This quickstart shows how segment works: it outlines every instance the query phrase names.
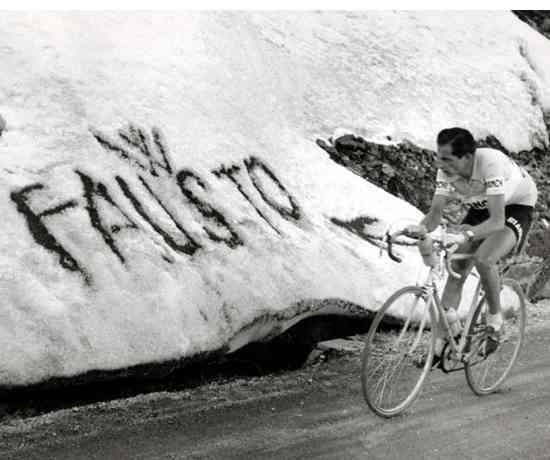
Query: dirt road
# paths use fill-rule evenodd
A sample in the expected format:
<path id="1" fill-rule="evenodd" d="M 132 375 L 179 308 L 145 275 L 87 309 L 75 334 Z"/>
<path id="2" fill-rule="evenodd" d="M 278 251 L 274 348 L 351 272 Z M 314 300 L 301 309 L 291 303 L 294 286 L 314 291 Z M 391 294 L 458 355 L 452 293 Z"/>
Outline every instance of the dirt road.
<path id="1" fill-rule="evenodd" d="M 216 384 L 178 393 L 158 393 L 66 410 L 24 420 L 4 420 L 0 425 L 0 459 L 65 459 L 69 460 L 90 459 L 163 459 L 345 459 L 550 459 L 550 325 L 547 312 L 539 309 L 535 318 L 531 309 L 527 343 L 513 374 L 500 393 L 480 398 L 474 395 L 467 386 L 462 372 L 446 375 L 439 371 L 431 372 L 421 397 L 405 416 L 388 420 L 373 415 L 363 402 L 360 390 L 358 354 L 346 354 L 294 372 Z"/>

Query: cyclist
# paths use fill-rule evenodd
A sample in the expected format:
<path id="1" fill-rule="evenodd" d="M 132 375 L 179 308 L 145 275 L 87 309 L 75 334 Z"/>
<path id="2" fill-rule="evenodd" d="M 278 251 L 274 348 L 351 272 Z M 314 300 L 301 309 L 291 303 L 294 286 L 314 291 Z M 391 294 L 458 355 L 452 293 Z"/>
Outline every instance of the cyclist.
<path id="1" fill-rule="evenodd" d="M 487 318 L 487 352 L 492 352 L 498 346 L 503 329 L 500 301 L 500 281 L 496 265 L 499 260 L 517 248 L 521 248 L 532 221 L 537 195 L 536 185 L 527 172 L 501 151 L 489 148 L 477 148 L 472 134 L 466 129 L 454 127 L 440 131 L 437 137 L 437 153 L 434 161 L 437 168 L 436 187 L 429 211 L 419 224 L 407 227 L 406 231 L 412 235 L 422 238 L 440 224 L 443 209 L 449 199 L 460 198 L 470 207 L 459 228 L 459 233 L 449 235 L 449 244 L 459 244 L 458 252 L 475 253 L 471 261 L 456 261 L 456 271 L 462 275 L 460 279 L 448 277 L 442 297 L 442 303 L 446 309 L 457 309 L 460 303 L 463 284 L 471 268 L 475 266 L 481 278 L 489 307 Z M 435 363 L 440 357 L 444 343 L 440 326 L 436 331 Z"/>

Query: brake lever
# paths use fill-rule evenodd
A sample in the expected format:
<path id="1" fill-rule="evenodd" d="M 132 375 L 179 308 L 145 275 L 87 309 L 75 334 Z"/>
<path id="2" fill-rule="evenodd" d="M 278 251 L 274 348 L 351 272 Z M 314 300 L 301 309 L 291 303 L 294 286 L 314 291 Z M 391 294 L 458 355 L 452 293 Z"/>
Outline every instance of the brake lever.
<path id="1" fill-rule="evenodd" d="M 392 235 L 391 235 L 388 230 L 386 233 L 386 237 L 387 251 L 390 258 L 394 261 L 398 263 L 402 263 L 402 258 L 401 258 L 397 256 L 393 253 L 393 248 Z"/>
<path id="2" fill-rule="evenodd" d="M 457 279 L 463 278 L 461 277 L 463 276 L 456 272 L 452 269 L 450 257 L 458 250 L 459 246 L 459 245 L 455 243 L 448 248 L 446 248 L 446 252 L 445 261 L 448 273 L 454 278 Z"/>

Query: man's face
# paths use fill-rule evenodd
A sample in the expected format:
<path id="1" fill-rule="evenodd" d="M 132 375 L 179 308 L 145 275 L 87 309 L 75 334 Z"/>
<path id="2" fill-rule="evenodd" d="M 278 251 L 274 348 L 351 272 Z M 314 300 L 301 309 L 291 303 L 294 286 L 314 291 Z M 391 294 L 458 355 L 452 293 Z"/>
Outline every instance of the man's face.
<path id="1" fill-rule="evenodd" d="M 435 167 L 442 169 L 446 173 L 452 175 L 463 175 L 468 173 L 468 166 L 471 155 L 467 154 L 460 158 L 457 157 L 452 154 L 452 147 L 449 143 L 444 145 L 438 145 L 437 154 L 435 158 Z"/>

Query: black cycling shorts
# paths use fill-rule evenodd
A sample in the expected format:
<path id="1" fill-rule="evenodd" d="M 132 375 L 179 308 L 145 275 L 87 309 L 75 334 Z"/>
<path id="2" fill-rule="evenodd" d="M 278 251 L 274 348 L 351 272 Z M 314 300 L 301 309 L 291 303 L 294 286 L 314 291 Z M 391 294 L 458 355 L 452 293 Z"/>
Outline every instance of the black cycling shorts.
<path id="1" fill-rule="evenodd" d="M 512 204 L 505 206 L 505 225 L 513 230 L 516 236 L 516 245 L 515 247 L 518 253 L 525 243 L 525 239 L 532 223 L 534 212 L 534 207 L 525 205 Z M 488 219 L 489 217 L 489 213 L 488 209 L 478 209 L 470 208 L 462 222 L 464 224 L 475 226 Z"/>

